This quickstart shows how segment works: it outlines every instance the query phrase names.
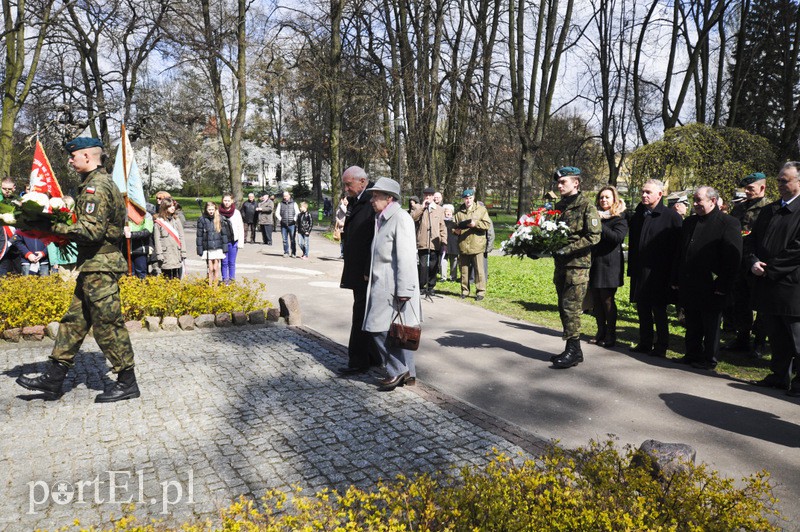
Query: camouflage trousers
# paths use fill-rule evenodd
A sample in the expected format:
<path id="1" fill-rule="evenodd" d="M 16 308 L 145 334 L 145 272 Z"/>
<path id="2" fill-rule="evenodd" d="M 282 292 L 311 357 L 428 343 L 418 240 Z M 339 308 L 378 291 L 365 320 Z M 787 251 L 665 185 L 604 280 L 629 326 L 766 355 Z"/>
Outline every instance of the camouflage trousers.
<path id="1" fill-rule="evenodd" d="M 580 337 L 581 319 L 583 308 L 583 302 L 587 292 L 589 277 L 589 268 L 570 268 L 556 267 L 554 274 L 554 282 L 558 298 L 558 308 L 563 330 L 563 339 L 576 339 Z"/>
<path id="2" fill-rule="evenodd" d="M 70 367 L 74 366 L 74 358 L 83 342 L 91 326 L 96 341 L 116 373 L 134 366 L 134 355 L 129 335 L 122 316 L 118 282 L 119 274 L 106 272 L 87 272 L 79 274 L 70 307 L 62 319 L 50 358 L 63 363 Z"/>

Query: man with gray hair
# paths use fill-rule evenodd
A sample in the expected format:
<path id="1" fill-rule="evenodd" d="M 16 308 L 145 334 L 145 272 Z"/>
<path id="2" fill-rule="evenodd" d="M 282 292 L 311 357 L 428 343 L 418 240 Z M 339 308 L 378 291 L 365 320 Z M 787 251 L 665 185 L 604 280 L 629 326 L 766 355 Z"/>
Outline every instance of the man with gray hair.
<path id="1" fill-rule="evenodd" d="M 637 206 L 629 224 L 629 248 L 628 275 L 631 279 L 630 288 L 631 301 L 636 304 L 639 323 L 639 343 L 631 348 L 632 352 L 649 354 L 665 358 L 668 347 L 669 334 L 666 307 L 673 295 L 670 289 L 671 270 L 679 239 L 682 219 L 679 214 L 663 205 L 664 184 L 655 178 L 645 181 L 641 191 L 641 203 Z"/>
<path id="2" fill-rule="evenodd" d="M 357 166 L 351 166 L 345 170 L 342 176 L 342 184 L 348 200 L 347 212 L 342 233 L 342 252 L 344 263 L 340 287 L 354 291 L 351 329 L 348 346 L 348 366 L 339 369 L 340 375 L 351 375 L 367 372 L 370 366 L 380 365 L 379 355 L 371 348 L 373 342 L 370 334 L 362 330 L 367 302 L 367 292 L 372 253 L 371 248 L 375 230 L 375 213 L 370 202 L 372 195 L 367 189 L 372 187 L 365 170 Z"/>
<path id="3" fill-rule="evenodd" d="M 719 196 L 716 190 L 709 186 L 700 186 L 695 192 L 693 198 L 694 215 L 690 216 L 682 225 L 680 243 L 672 272 L 672 287 L 678 291 L 680 301 L 684 309 L 686 326 L 685 341 L 685 356 L 674 361 L 700 369 L 713 370 L 717 364 L 722 310 L 732 302 L 734 282 L 741 262 L 742 238 L 738 220 L 720 211 L 717 205 Z"/>

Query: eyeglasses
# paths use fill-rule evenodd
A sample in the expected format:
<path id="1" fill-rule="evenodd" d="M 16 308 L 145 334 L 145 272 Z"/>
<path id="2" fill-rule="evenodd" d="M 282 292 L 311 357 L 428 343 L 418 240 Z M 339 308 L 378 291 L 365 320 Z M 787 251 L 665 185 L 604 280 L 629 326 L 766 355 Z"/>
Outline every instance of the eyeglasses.
<path id="1" fill-rule="evenodd" d="M 8 188 L 6 187 L 2 187 L 2 191 L 7 192 L 12 192 L 16 189 L 13 187 Z"/>
<path id="2" fill-rule="evenodd" d="M 787 184 L 795 180 L 793 179 L 778 178 L 777 180 L 778 184 Z"/>

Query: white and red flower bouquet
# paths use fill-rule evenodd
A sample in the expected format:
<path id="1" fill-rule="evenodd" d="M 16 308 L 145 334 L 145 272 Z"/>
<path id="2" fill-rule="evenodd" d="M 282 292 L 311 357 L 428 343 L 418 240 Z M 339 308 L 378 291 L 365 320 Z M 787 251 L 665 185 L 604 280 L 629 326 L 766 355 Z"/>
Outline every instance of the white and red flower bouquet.
<path id="1" fill-rule="evenodd" d="M 514 232 L 509 238 L 501 243 L 501 251 L 506 255 L 535 258 L 552 255 L 555 251 L 563 247 L 567 244 L 570 232 L 568 227 L 564 222 L 556 221 L 561 212 L 557 210 L 549 210 L 541 208 L 522 216 L 518 222 Z"/>
<path id="2" fill-rule="evenodd" d="M 46 193 L 36 192 L 29 192 L 11 204 L 0 204 L 0 225 L 13 226 L 17 233 L 33 238 L 37 238 L 47 244 L 53 242 L 60 246 L 66 245 L 69 241 L 62 235 L 52 233 L 53 224 L 60 223 L 73 224 L 76 220 L 76 216 L 73 210 L 75 202 L 68 202 L 60 197 L 49 197 Z"/>

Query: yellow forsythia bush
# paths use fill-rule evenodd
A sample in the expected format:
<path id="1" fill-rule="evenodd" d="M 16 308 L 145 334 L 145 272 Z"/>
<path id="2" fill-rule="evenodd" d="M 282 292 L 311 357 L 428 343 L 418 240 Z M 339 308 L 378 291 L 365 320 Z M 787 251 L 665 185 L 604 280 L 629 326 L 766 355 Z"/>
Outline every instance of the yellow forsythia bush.
<path id="1" fill-rule="evenodd" d="M 344 494 L 326 490 L 305 498 L 299 489 L 292 493 L 270 491 L 258 502 L 242 498 L 223 510 L 217 522 L 185 522 L 179 530 L 202 532 L 214 530 L 233 531 L 305 531 L 320 530 L 353 531 L 545 531 L 776 531 L 780 515 L 773 508 L 775 501 L 766 471 L 744 478 L 739 486 L 703 465 L 687 465 L 687 470 L 665 479 L 655 480 L 644 467 L 631 465 L 635 450 L 629 447 L 621 454 L 610 440 L 570 452 L 554 448 L 535 460 L 515 460 L 503 455 L 494 456 L 487 465 L 465 467 L 457 474 L 420 475 L 410 479 L 401 476 L 367 491 L 351 487 Z M 160 524 L 141 524 L 130 512 L 107 530 L 152 531 L 169 530 Z"/>
<path id="2" fill-rule="evenodd" d="M 228 286 L 209 287 L 206 279 L 197 277 L 180 280 L 173 280 L 162 277 L 149 277 L 142 280 L 126 276 L 120 280 L 120 293 L 124 320 L 140 320 L 147 316 L 179 316 L 187 314 L 197 317 L 201 314 L 266 309 L 272 305 L 265 299 L 266 286 L 258 281 L 244 280 Z M 35 325 L 41 325 L 60 320 L 70 304 L 75 285 L 74 281 L 65 281 L 59 275 L 45 276 L 0 276 L 0 330 Z"/>

